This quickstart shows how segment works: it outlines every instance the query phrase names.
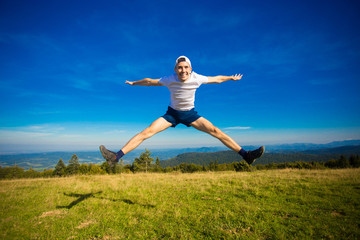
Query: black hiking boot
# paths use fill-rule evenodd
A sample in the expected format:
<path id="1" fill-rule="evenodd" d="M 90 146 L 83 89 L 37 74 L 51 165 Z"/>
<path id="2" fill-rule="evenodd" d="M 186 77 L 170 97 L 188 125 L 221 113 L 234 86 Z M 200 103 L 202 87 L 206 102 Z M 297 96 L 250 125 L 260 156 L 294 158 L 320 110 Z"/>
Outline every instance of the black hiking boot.
<path id="1" fill-rule="evenodd" d="M 102 145 L 98 148 L 100 148 L 100 151 L 103 157 L 108 163 L 110 167 L 113 167 L 119 160 L 117 158 L 116 153 L 109 150 L 105 148 L 106 147 Z"/>
<path id="2" fill-rule="evenodd" d="M 255 150 L 251 151 L 247 151 L 246 157 L 243 159 L 250 165 L 255 162 L 256 159 L 260 158 L 263 154 L 265 150 L 265 148 L 266 147 L 262 146 L 261 147 Z"/>

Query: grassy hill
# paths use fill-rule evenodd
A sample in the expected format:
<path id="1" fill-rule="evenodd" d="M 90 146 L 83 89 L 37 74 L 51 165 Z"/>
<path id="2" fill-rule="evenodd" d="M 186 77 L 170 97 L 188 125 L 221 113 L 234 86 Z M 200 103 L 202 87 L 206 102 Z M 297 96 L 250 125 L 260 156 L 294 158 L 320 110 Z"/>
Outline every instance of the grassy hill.
<path id="1" fill-rule="evenodd" d="M 292 170 L 286 169 L 251 172 L 219 172 L 184 174 L 135 174 L 80 176 L 61 178 L 5 180 L 0 181 L 0 239 L 7 239 L 360 239 L 360 169 L 324 170 Z"/>

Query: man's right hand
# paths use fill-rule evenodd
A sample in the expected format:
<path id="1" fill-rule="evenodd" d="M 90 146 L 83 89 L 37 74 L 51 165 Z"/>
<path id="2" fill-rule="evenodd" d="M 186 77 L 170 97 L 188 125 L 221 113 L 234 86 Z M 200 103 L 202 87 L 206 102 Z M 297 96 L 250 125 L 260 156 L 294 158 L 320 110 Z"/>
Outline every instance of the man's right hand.
<path id="1" fill-rule="evenodd" d="M 127 81 L 125 81 L 125 84 L 133 85 L 133 82 Z"/>

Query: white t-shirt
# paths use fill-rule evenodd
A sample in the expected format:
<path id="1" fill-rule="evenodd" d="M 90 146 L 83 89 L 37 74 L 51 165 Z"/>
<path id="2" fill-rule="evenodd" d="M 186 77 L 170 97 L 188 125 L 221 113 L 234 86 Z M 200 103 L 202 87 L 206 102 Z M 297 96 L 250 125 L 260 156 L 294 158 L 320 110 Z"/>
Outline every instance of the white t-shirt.
<path id="1" fill-rule="evenodd" d="M 188 111 L 194 108 L 195 96 L 196 89 L 200 87 L 201 84 L 209 82 L 207 76 L 200 75 L 194 72 L 192 72 L 189 79 L 183 83 L 178 79 L 177 74 L 173 74 L 173 75 L 161 78 L 159 82 L 168 88 L 171 94 L 171 100 L 170 107 L 176 110 L 181 111 Z"/>

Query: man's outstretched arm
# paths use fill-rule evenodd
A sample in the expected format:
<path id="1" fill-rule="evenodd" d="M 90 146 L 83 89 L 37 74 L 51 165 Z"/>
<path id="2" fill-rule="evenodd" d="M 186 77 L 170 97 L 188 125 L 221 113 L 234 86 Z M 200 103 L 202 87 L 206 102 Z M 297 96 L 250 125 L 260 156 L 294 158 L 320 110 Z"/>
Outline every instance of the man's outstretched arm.
<path id="1" fill-rule="evenodd" d="M 154 79 L 146 78 L 141 80 L 135 81 L 127 81 L 124 83 L 131 85 L 148 86 L 163 86 L 161 85 L 163 84 L 159 83 L 160 79 Z"/>
<path id="2" fill-rule="evenodd" d="M 243 75 L 241 74 L 235 74 L 237 75 L 227 76 L 221 76 L 221 75 L 213 77 L 208 77 L 208 82 L 206 83 L 221 83 L 227 81 L 232 80 L 236 81 L 241 79 Z"/>

